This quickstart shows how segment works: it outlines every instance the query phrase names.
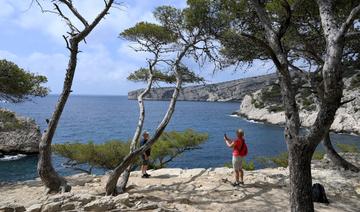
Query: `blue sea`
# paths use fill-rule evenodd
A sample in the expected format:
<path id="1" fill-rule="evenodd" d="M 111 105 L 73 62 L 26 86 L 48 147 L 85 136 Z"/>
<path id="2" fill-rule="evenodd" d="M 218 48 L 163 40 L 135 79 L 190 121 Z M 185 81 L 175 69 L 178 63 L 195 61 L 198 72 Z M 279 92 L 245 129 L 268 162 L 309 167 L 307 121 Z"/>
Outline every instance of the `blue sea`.
<path id="1" fill-rule="evenodd" d="M 273 156 L 286 151 L 286 145 L 283 136 L 283 127 L 253 122 L 237 117 L 231 116 L 231 113 L 239 109 L 240 103 L 200 102 L 178 101 L 175 112 L 166 130 L 173 130 L 180 131 L 190 128 L 200 132 L 208 132 L 209 140 L 203 144 L 200 149 L 195 150 L 185 153 L 170 163 L 168 167 L 190 168 L 201 167 L 205 168 L 212 167 L 220 167 L 231 160 L 231 150 L 224 145 L 223 134 L 227 133 L 229 137 L 234 137 L 236 129 L 240 128 L 244 129 L 249 152 L 247 160 L 252 160 L 264 156 Z M 137 123 L 138 113 L 138 105 L 136 100 L 128 100 L 126 96 L 78 96 L 74 95 L 69 98 L 57 129 L 53 143 L 59 143 L 75 141 L 82 142 L 92 141 L 99 143 L 112 139 L 116 139 L 126 141 L 132 138 Z M 29 180 L 37 177 L 36 168 L 37 156 L 22 156 L 14 158 L 7 157 L 0 160 L 0 182 Z M 34 118 L 40 126 L 42 131 L 45 129 L 45 119 L 50 118 L 59 96 L 51 95 L 44 98 L 36 98 L 31 101 L 18 104 L 0 103 L 0 107 L 4 107 L 14 111 L 21 115 Z M 145 129 L 152 132 L 160 122 L 168 106 L 168 101 L 146 101 L 146 114 Z M 333 143 L 343 143 L 360 145 L 360 137 L 343 134 L 332 134 Z M 57 171 L 62 175 L 70 175 L 78 172 L 60 165 L 67 159 L 54 155 L 53 163 Z M 94 172 L 101 175 L 105 170 L 98 168 Z M 262 168 L 261 164 L 255 163 L 256 168 Z"/>

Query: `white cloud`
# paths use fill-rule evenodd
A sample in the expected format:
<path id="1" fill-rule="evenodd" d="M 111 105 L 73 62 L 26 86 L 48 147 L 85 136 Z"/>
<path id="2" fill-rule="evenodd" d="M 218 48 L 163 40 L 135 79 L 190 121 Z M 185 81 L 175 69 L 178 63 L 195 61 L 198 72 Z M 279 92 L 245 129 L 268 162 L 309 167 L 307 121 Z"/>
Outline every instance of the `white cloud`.
<path id="1" fill-rule="evenodd" d="M 13 14 L 14 10 L 14 9 L 11 4 L 10 4 L 6 2 L 0 1 L 0 20 L 10 17 Z"/>
<path id="2" fill-rule="evenodd" d="M 112 8 L 109 15 L 97 26 L 87 39 L 87 45 L 81 43 L 78 64 L 73 85 L 74 94 L 126 94 L 128 90 L 143 87 L 143 84 L 136 84 L 125 80 L 129 73 L 145 65 L 149 54 L 136 52 L 128 46 L 132 43 L 117 37 L 120 32 L 140 21 L 157 22 L 151 14 L 156 6 L 167 4 L 178 7 L 185 7 L 186 0 L 178 1 L 158 0 L 154 1 L 134 0 L 128 0 L 121 10 Z M 22 67 L 30 71 L 48 76 L 48 85 L 55 94 L 61 91 L 68 59 L 68 54 L 62 36 L 67 30 L 65 23 L 56 14 L 43 14 L 38 7 L 34 5 L 29 10 L 25 11 L 29 6 L 30 1 L 18 0 L 0 0 L 0 28 L 11 31 L 11 33 L 3 33 L 0 40 L 0 59 L 5 58 L 13 61 Z M 211 65 L 206 65 L 200 72 L 197 64 L 190 60 L 184 62 L 191 68 L 212 82 L 216 82 L 254 75 L 258 75 L 267 71 L 268 65 L 264 67 L 256 63 L 250 72 L 238 72 L 230 75 L 231 71 L 217 73 L 213 77 Z M 76 0 L 75 3 L 79 10 L 89 21 L 93 19 L 103 7 L 103 0 L 92 1 L 86 0 Z M 27 39 L 12 38 L 13 32 L 27 37 Z M 48 9 L 52 8 L 50 1 L 42 1 Z M 26 44 L 35 40 L 37 45 L 26 45 Z M 23 46 L 31 46 L 31 49 L 24 49 Z"/>
<path id="3" fill-rule="evenodd" d="M 129 74 L 129 73 L 138 68 L 137 66 L 121 59 L 118 55 L 113 56 L 104 45 L 88 45 L 83 53 L 79 53 L 77 67 L 73 84 L 76 89 L 74 93 L 80 94 L 85 93 L 93 87 L 95 93 L 101 93 L 116 94 L 111 91 L 103 90 L 103 87 L 107 87 L 109 84 L 113 85 L 114 89 L 122 93 L 116 93 L 119 94 L 127 94 L 127 89 L 120 90 L 116 87 L 122 87 L 119 85 L 129 84 L 126 78 Z M 53 93 L 60 93 L 61 91 L 68 60 L 68 55 L 60 54 L 47 54 L 39 52 L 34 52 L 28 55 L 22 57 L 10 52 L 0 50 L 0 59 L 6 59 L 14 62 L 23 68 L 32 72 L 47 76 L 48 78 L 48 85 Z"/>

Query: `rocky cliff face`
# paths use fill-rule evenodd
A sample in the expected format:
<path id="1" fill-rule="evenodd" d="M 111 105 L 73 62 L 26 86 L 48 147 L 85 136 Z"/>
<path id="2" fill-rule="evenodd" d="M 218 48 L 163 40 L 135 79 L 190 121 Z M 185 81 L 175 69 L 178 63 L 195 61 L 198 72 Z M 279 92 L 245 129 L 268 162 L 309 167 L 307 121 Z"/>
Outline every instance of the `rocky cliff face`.
<path id="1" fill-rule="evenodd" d="M 19 153 L 30 154 L 38 153 L 38 148 L 41 137 L 40 129 L 36 124 L 34 120 L 28 118 L 16 116 L 13 112 L 4 109 L 0 109 L 0 153 L 7 154 L 15 154 Z"/>
<path id="2" fill-rule="evenodd" d="M 231 101 L 240 102 L 246 94 L 249 94 L 267 85 L 273 84 L 277 78 L 275 73 L 266 75 L 230 81 L 214 84 L 205 85 L 193 86 L 186 87 L 181 90 L 178 100 L 189 101 L 224 101 L 222 102 Z M 171 98 L 174 88 L 169 87 L 165 88 L 160 88 L 152 89 L 145 99 L 152 100 L 168 100 Z M 128 99 L 137 99 L 137 96 L 141 93 L 142 89 L 128 92 Z"/>
<path id="3" fill-rule="evenodd" d="M 285 123 L 285 116 L 283 110 L 280 91 L 280 88 L 275 86 L 268 86 L 249 95 L 245 96 L 241 104 L 238 114 L 249 119 L 281 125 Z M 360 135 L 360 72 L 344 79 L 344 94 L 343 101 L 355 99 L 339 108 L 336 114 L 335 119 L 330 129 L 336 132 L 354 133 Z M 314 101 L 314 97 L 312 93 L 303 88 L 297 96 L 297 100 L 300 110 L 300 118 L 302 126 L 306 127 L 310 127 L 315 121 L 318 109 Z"/>

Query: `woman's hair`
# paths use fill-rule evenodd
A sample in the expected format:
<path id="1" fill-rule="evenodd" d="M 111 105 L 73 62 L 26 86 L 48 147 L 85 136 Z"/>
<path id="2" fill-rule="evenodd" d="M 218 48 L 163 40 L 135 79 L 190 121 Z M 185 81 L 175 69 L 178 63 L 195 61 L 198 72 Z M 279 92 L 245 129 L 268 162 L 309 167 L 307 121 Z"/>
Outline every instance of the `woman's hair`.
<path id="1" fill-rule="evenodd" d="M 238 136 L 239 134 L 242 138 L 244 135 L 244 131 L 241 129 L 238 129 L 236 132 Z"/>

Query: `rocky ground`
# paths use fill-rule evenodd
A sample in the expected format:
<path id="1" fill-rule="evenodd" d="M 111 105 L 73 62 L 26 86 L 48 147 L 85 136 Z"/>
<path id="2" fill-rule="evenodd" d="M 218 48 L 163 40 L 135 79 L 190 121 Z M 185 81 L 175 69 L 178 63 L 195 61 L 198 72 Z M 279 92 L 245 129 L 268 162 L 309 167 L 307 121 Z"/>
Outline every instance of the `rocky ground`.
<path id="1" fill-rule="evenodd" d="M 44 188 L 38 180 L 12 184 L 0 184 L 0 211 L 38 211 L 150 211 L 268 211 L 289 211 L 289 187 L 288 170 L 284 168 L 266 169 L 245 172 L 245 185 L 237 188 L 232 187 L 229 182 L 232 178 L 232 170 L 227 168 L 200 169 L 162 169 L 149 172 L 153 176 L 148 179 L 141 178 L 138 171 L 131 174 L 128 192 L 118 196 L 114 197 L 104 195 L 104 186 L 106 182 L 107 176 L 95 176 L 83 174 L 67 177 L 73 188 L 70 193 L 51 195 L 44 195 Z M 330 205 L 315 203 L 316 211 L 360 211 L 360 173 L 354 173 L 334 168 L 325 157 L 322 161 L 314 161 L 312 167 L 313 183 L 319 182 L 325 186 Z M 346 154 L 347 159 L 360 166 L 360 154 Z"/>

